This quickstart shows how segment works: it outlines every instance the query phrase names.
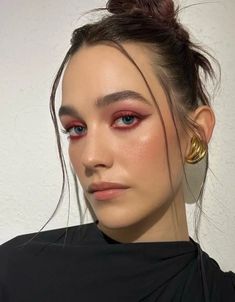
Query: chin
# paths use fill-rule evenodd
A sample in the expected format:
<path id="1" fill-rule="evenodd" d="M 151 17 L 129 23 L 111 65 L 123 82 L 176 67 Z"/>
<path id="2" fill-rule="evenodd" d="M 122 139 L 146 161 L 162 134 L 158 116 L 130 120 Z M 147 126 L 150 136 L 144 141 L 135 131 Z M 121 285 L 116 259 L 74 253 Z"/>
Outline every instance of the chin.
<path id="1" fill-rule="evenodd" d="M 112 229 L 116 229 L 127 228 L 133 226 L 142 220 L 141 217 L 133 217 L 135 216 L 130 214 L 122 215 L 121 215 L 117 213 L 110 215 L 97 215 L 97 220 L 99 221 L 99 225 L 105 227 L 103 228 Z"/>

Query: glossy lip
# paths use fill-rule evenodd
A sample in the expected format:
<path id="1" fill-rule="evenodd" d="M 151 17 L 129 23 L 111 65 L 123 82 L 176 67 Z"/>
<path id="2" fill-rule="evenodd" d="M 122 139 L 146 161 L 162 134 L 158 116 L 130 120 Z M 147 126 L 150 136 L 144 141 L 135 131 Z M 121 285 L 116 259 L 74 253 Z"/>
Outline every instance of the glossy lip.
<path id="1" fill-rule="evenodd" d="M 92 183 L 92 184 L 88 186 L 88 193 L 93 193 L 97 191 L 101 191 L 115 189 L 125 189 L 129 187 L 127 186 L 119 183 L 111 182 L 99 182 L 95 183 Z"/>
<path id="2" fill-rule="evenodd" d="M 93 194 L 95 199 L 98 200 L 109 200 L 113 198 L 117 197 L 123 193 L 126 189 L 123 188 L 119 189 L 121 188 L 117 189 L 113 189 L 105 190 L 96 191 L 91 194 Z"/>

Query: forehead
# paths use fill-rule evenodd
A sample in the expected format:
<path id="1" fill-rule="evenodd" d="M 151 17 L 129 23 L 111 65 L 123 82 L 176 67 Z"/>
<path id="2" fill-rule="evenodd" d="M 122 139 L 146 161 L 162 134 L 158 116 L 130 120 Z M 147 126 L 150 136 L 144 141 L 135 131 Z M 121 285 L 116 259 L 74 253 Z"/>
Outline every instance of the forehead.
<path id="1" fill-rule="evenodd" d="M 63 93 L 69 94 L 73 91 L 81 94 L 85 93 L 89 98 L 89 95 L 94 93 L 103 94 L 112 93 L 114 90 L 135 89 L 145 90 L 148 94 L 148 90 L 141 74 L 132 62 L 118 49 L 112 46 L 100 44 L 93 46 L 83 47 L 72 56 L 65 70 L 62 82 Z M 133 43 L 127 43 L 122 45 L 142 71 L 148 82 L 154 81 L 154 85 L 156 85 L 157 79 L 152 70 L 150 62 L 150 51 L 145 47 L 141 45 Z"/>
<path id="2" fill-rule="evenodd" d="M 127 43 L 122 45 L 137 65 L 141 71 L 118 49 L 112 46 L 100 44 L 95 46 L 88 46 L 83 47 L 72 56 L 65 69 L 62 81 L 62 106 L 68 106 L 76 108 L 80 111 L 85 110 L 88 112 L 93 109 L 98 99 L 102 99 L 105 95 L 111 95 L 116 92 L 121 91 L 135 91 L 145 98 L 150 104 L 158 107 L 157 111 L 161 111 L 163 115 L 168 114 L 169 109 L 166 95 L 156 75 L 151 58 L 151 51 L 144 45 L 133 43 Z M 141 74 L 142 72 L 147 82 L 147 84 Z M 152 93 L 157 103 L 156 105 L 152 95 Z M 147 85 L 150 87 L 150 92 Z"/>
<path id="3" fill-rule="evenodd" d="M 119 72 L 123 70 L 123 66 L 126 71 L 130 72 L 136 69 L 129 59 L 122 53 L 120 49 L 113 45 L 102 44 L 98 44 L 93 46 L 84 46 L 77 51 L 71 58 L 66 69 L 66 72 L 72 71 L 75 67 L 76 70 L 86 70 L 88 74 L 92 71 L 97 73 L 99 72 L 105 73 L 106 70 Z M 144 45 L 135 43 L 123 43 L 122 46 L 136 62 L 137 64 L 142 66 L 144 69 L 150 62 L 149 60 L 150 52 Z"/>

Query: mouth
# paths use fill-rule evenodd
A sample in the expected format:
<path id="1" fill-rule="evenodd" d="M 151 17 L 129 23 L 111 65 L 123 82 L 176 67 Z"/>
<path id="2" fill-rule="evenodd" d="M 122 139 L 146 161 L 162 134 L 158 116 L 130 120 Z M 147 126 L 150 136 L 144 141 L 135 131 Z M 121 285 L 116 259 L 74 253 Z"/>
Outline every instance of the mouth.
<path id="1" fill-rule="evenodd" d="M 108 189 L 104 190 L 94 191 L 92 194 L 96 200 L 109 200 L 118 197 L 124 193 L 127 189 L 128 188 L 111 188 L 113 189 Z"/>
<path id="2" fill-rule="evenodd" d="M 128 188 L 128 186 L 120 183 L 112 182 L 107 182 L 104 181 L 100 182 L 95 182 L 89 185 L 87 190 L 89 194 L 90 193 L 93 193 L 97 191 L 101 191 L 115 189 L 123 189 Z"/>

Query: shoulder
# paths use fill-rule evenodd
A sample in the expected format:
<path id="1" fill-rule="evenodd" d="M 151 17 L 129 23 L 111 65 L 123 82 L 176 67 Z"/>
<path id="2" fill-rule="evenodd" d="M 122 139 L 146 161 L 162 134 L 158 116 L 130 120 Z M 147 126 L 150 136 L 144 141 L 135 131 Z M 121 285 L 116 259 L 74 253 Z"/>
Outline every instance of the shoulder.
<path id="1" fill-rule="evenodd" d="M 231 271 L 226 271 L 228 272 L 223 272 L 224 276 L 224 292 L 225 292 L 223 296 L 226 297 L 227 297 L 227 300 L 225 301 L 230 301 L 229 299 L 233 299 L 231 301 L 235 301 L 235 273 Z M 231 291 L 231 295 L 229 294 Z"/>
<path id="2" fill-rule="evenodd" d="M 211 257 L 204 251 L 203 252 L 203 266 L 201 270 L 202 270 L 202 275 L 205 273 L 208 284 L 210 288 L 217 292 L 218 296 L 222 298 L 223 300 L 225 297 L 229 298 L 225 301 L 235 301 L 235 274 L 232 270 L 226 271 L 222 270 L 220 266 L 216 260 Z M 232 298 L 234 300 L 228 300 Z"/>
<path id="3" fill-rule="evenodd" d="M 232 286 L 234 289 L 235 291 L 235 273 L 231 271 L 227 271 L 229 272 L 224 272 L 225 277 L 227 277 L 229 281 L 230 281 Z"/>
<path id="4" fill-rule="evenodd" d="M 58 246 L 63 245 L 66 241 L 66 245 L 71 245 L 78 244 L 82 241 L 88 241 L 94 239 L 95 229 L 93 221 L 92 223 L 88 223 L 66 227 L 48 230 L 23 234 L 16 236 L 1 244 L 0 245 L 0 268 L 1 266 L 1 261 L 7 257 L 9 258 L 12 253 L 17 253 L 21 250 L 21 247 L 28 247 L 23 250 L 25 251 L 36 245 L 39 246 L 44 246 L 50 244 Z"/>
<path id="5" fill-rule="evenodd" d="M 15 248 L 32 240 L 35 242 L 35 241 L 39 242 L 44 241 L 51 240 L 55 239 L 57 235 L 64 232 L 64 231 L 63 227 L 62 229 L 56 229 L 38 232 L 27 233 L 19 235 L 16 236 L 1 244 L 0 247 L 0 251 L 11 250 L 9 249 Z"/>
<path id="6" fill-rule="evenodd" d="M 94 230 L 94 223 L 92 222 L 93 223 L 88 223 L 66 227 L 48 230 L 23 234 L 16 236 L 5 242 L 0 245 L 0 251 L 3 250 L 14 248 L 31 241 L 39 243 L 63 243 L 64 237 L 66 234 L 66 242 L 70 243 L 74 238 L 76 239 L 85 231 L 89 232 Z"/>
<path id="7" fill-rule="evenodd" d="M 72 245 L 76 243 L 81 236 L 82 230 L 91 230 L 93 223 L 87 223 L 89 224 L 78 225 L 55 229 L 37 232 L 28 233 L 19 235 L 12 238 L 5 242 L 0 245 L 0 301 L 2 301 L 3 291 L 8 288 L 9 284 L 13 282 L 17 282 L 16 277 L 15 277 L 18 273 L 26 270 L 30 271 L 34 267 L 35 263 L 35 256 L 43 250 L 46 246 L 51 245 L 56 254 L 57 248 L 61 248 L 63 246 L 66 236 L 66 245 Z M 45 252 L 44 254 L 45 258 L 47 254 Z M 40 258 L 38 256 L 37 260 Z"/>
<path id="8" fill-rule="evenodd" d="M 9 267 L 10 263 L 17 261 L 22 255 L 32 251 L 36 248 L 42 247 L 48 244 L 50 244 L 58 246 L 63 244 L 66 233 L 67 231 L 67 238 L 66 242 L 69 242 L 73 236 L 74 232 L 79 229 L 85 225 L 79 225 L 77 226 L 71 226 L 67 228 L 59 228 L 55 229 L 29 233 L 23 234 L 16 236 L 5 242 L 0 245 L 0 268 L 1 266 L 0 274 L 0 278 L 3 268 Z"/>
<path id="9" fill-rule="evenodd" d="M 17 263 L 21 258 L 23 254 L 30 250 L 31 247 L 36 244 L 40 245 L 44 244 L 48 242 L 56 242 L 64 234 L 65 228 L 49 230 L 46 231 L 29 233 L 19 235 L 12 238 L 5 242 L 0 245 L 0 268 L 1 266 L 0 275 L 0 280 L 5 277 L 5 273 L 9 270 L 9 268 Z M 25 245 L 26 248 L 23 249 L 21 248 Z"/>

